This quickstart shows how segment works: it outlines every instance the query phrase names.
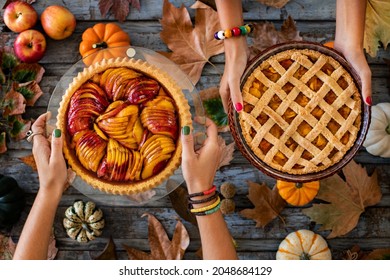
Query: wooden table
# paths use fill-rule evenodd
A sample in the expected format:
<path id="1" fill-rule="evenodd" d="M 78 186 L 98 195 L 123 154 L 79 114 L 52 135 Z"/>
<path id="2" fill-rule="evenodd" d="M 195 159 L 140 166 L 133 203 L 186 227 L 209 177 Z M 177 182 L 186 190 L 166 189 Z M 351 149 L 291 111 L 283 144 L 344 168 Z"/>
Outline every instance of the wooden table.
<path id="1" fill-rule="evenodd" d="M 144 206 L 130 207 L 114 207 L 107 205 L 100 205 L 106 217 L 106 225 L 102 237 L 86 244 L 80 244 L 68 238 L 62 224 L 65 209 L 77 199 L 88 199 L 71 186 L 64 194 L 57 212 L 54 227 L 58 250 L 57 259 L 89 259 L 97 255 L 104 247 L 111 235 L 116 245 L 118 258 L 127 260 L 127 255 L 122 244 L 143 250 L 149 251 L 147 219 L 140 216 L 146 212 L 156 215 L 171 236 L 178 217 L 167 197 Z M 234 199 L 237 206 L 236 213 L 226 216 L 226 221 L 233 236 L 237 242 L 240 259 L 274 259 L 278 245 L 287 233 L 303 228 L 317 230 L 318 226 L 313 225 L 307 216 L 301 214 L 301 209 L 294 207 L 288 207 L 281 213 L 286 224 L 277 218 L 264 228 L 255 228 L 255 222 L 239 215 L 238 210 L 253 207 L 247 198 L 248 188 L 246 180 L 265 182 L 271 186 L 275 180 L 266 176 L 251 166 L 239 152 L 235 150 L 234 159 L 230 165 L 221 169 L 216 176 L 215 182 L 218 186 L 225 181 L 233 182 L 239 189 Z M 108 19 L 101 17 L 98 6 L 98 0 L 86 1 L 62 0 L 38 1 L 33 5 L 40 14 L 46 6 L 54 4 L 65 5 L 77 18 L 76 32 L 69 38 L 63 41 L 55 41 L 48 39 L 48 48 L 45 57 L 40 61 L 46 71 L 40 85 L 45 93 L 32 108 L 27 109 L 26 116 L 34 118 L 46 111 L 50 96 L 58 81 L 71 65 L 80 59 L 78 47 L 83 31 L 98 22 L 113 21 L 113 16 Z M 377 167 L 383 197 L 379 204 L 369 208 L 362 214 L 357 227 L 346 236 L 328 240 L 333 253 L 334 258 L 340 258 L 342 252 L 356 243 L 364 250 L 390 247 L 390 160 L 371 156 L 363 148 L 354 159 L 372 168 Z M 292 0 L 282 9 L 268 8 L 254 0 L 244 1 L 245 19 L 249 22 L 264 20 L 272 22 L 279 28 L 289 14 L 296 20 L 298 29 L 305 40 L 322 42 L 334 39 L 335 25 L 335 1 L 309 0 Z M 7 154 L 0 155 L 0 173 L 15 177 L 27 194 L 28 204 L 20 220 L 10 231 L 11 236 L 17 241 L 38 189 L 38 178 L 31 168 L 20 161 L 19 158 L 31 154 L 31 145 L 25 141 L 9 142 Z M 163 0 L 141 0 L 141 12 L 133 9 L 125 22 L 120 26 L 131 35 L 132 45 L 166 51 L 167 47 L 159 37 Z M 376 58 L 367 57 L 373 73 L 373 103 L 390 102 L 389 87 L 389 69 L 384 62 L 384 58 L 390 59 L 390 50 L 385 51 L 381 49 Z M 217 69 L 207 65 L 196 88 L 200 90 L 219 85 L 220 75 L 223 71 L 224 55 L 211 58 Z M 201 245 L 197 228 L 185 221 L 191 240 L 184 259 L 198 259 L 195 253 Z M 0 39 L 11 46 L 16 36 L 0 24 Z M 174 0 L 175 7 L 179 7 L 182 1 L 187 8 L 194 2 Z M 223 134 L 228 143 L 233 141 L 228 132 Z"/>

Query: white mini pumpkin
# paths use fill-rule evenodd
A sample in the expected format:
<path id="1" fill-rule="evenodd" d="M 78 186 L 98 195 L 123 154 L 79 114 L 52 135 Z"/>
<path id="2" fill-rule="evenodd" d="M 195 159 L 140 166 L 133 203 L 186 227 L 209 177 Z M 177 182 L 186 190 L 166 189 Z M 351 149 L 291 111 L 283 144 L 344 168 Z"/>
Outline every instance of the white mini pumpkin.
<path id="1" fill-rule="evenodd" d="M 390 103 L 380 103 L 371 107 L 371 121 L 365 141 L 363 145 L 369 153 L 376 156 L 385 157 L 390 157 Z"/>
<path id="2" fill-rule="evenodd" d="M 327 243 L 323 237 L 309 230 L 302 229 L 291 233 L 287 235 L 285 239 L 280 243 L 276 256 L 276 260 L 332 260 L 331 252 L 329 248 Z"/>

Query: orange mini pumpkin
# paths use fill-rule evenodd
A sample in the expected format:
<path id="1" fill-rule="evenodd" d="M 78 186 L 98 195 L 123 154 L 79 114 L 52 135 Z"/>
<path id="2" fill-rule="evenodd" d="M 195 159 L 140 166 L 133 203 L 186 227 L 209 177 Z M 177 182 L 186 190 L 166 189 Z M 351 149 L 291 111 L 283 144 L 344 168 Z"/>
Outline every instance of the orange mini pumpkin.
<path id="1" fill-rule="evenodd" d="M 276 186 L 280 195 L 285 201 L 294 206 L 302 206 L 312 201 L 319 191 L 320 183 L 319 181 L 316 181 L 304 183 L 287 182 L 285 181 L 277 180 Z"/>
<path id="2" fill-rule="evenodd" d="M 124 48 L 117 48 L 131 45 L 130 44 L 130 39 L 129 35 L 118 26 L 114 23 L 99 23 L 85 30 L 82 36 L 82 40 L 79 46 L 79 51 L 82 57 L 83 57 L 83 61 L 87 66 L 95 62 L 101 61 L 103 59 L 107 59 L 115 57 L 121 57 L 125 55 Z"/>

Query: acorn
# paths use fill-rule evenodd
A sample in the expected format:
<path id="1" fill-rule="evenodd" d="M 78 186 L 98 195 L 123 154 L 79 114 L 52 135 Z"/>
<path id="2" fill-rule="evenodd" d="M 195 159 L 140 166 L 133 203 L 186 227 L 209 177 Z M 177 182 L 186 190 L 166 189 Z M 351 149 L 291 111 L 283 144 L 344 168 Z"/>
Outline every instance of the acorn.
<path id="1" fill-rule="evenodd" d="M 220 187 L 220 191 L 224 198 L 229 198 L 229 199 L 233 198 L 236 192 L 236 187 L 233 183 L 229 182 L 223 182 Z"/>
<path id="2" fill-rule="evenodd" d="M 230 214 L 234 212 L 235 210 L 235 202 L 231 199 L 224 199 L 221 201 L 221 205 L 220 207 L 222 214 Z"/>

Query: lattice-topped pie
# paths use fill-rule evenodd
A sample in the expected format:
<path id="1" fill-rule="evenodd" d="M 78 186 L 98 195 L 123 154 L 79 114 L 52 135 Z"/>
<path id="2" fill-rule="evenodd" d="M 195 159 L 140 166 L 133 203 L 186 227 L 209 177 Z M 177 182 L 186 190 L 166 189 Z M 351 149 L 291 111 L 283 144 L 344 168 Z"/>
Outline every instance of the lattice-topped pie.
<path id="1" fill-rule="evenodd" d="M 290 49 L 278 53 L 261 62 L 253 71 L 246 80 L 242 89 L 244 104 L 244 109 L 239 115 L 239 121 L 244 139 L 255 155 L 266 164 L 275 169 L 285 173 L 297 175 L 313 173 L 324 170 L 340 161 L 356 140 L 361 124 L 361 103 L 360 94 L 354 80 L 345 68 L 333 58 L 315 50 L 305 49 Z"/>
<path id="2" fill-rule="evenodd" d="M 65 134 L 64 153 L 69 164 L 76 173 L 89 184 L 105 192 L 116 194 L 132 194 L 148 190 L 157 186 L 170 176 L 180 164 L 181 156 L 181 147 L 179 133 L 181 125 L 191 125 L 191 116 L 188 103 L 180 88 L 168 74 L 144 61 L 122 58 L 102 61 L 84 69 L 73 81 L 69 86 L 61 102 L 57 119 L 57 125 Z"/>

